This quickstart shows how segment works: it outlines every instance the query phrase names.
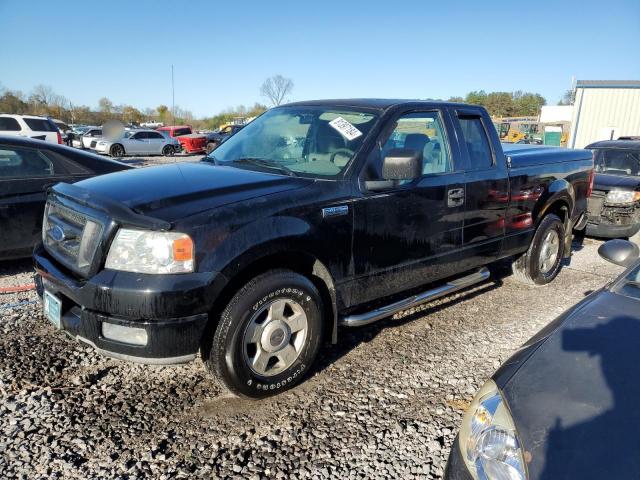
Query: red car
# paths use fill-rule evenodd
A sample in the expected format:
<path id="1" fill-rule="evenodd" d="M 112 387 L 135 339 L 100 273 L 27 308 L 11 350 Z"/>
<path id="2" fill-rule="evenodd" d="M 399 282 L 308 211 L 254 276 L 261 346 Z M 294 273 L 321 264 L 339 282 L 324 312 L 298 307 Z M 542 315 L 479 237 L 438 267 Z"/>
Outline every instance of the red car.
<path id="1" fill-rule="evenodd" d="M 196 134 L 193 133 L 191 126 L 185 125 L 181 125 L 177 126 L 166 126 L 158 128 L 157 131 L 163 131 L 168 133 L 171 137 L 175 137 L 180 143 L 183 150 L 187 153 L 201 153 L 205 151 L 206 147 L 207 139 L 206 135 Z"/>

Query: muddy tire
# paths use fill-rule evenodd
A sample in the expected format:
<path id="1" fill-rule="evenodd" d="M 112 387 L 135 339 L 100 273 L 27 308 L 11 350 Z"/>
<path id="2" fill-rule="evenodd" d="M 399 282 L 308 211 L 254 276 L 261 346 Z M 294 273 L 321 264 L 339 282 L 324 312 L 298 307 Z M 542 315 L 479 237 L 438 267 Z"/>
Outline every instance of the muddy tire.
<path id="1" fill-rule="evenodd" d="M 522 283 L 530 285 L 545 285 L 553 281 L 560 271 L 565 248 L 565 230 L 564 225 L 560 218 L 553 214 L 547 214 L 539 224 L 528 250 L 512 263 L 514 278 Z"/>
<path id="2" fill-rule="evenodd" d="M 212 339 L 206 339 L 203 348 L 203 358 L 207 367 L 232 393 L 249 398 L 262 398 L 282 392 L 299 383 L 311 367 L 320 346 L 322 334 L 322 301 L 318 291 L 308 278 L 288 270 L 273 270 L 256 277 L 250 281 L 236 293 L 223 311 Z"/>

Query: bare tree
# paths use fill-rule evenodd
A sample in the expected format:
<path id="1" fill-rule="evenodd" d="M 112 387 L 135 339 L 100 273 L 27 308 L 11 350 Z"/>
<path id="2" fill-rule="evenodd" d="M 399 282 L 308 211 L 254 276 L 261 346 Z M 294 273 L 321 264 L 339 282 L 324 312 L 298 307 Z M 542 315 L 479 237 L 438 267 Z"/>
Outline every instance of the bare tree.
<path id="1" fill-rule="evenodd" d="M 274 76 L 266 79 L 260 88 L 261 95 L 268 99 L 274 106 L 277 106 L 284 102 L 286 96 L 292 92 L 294 84 L 292 80 L 279 75 Z"/>

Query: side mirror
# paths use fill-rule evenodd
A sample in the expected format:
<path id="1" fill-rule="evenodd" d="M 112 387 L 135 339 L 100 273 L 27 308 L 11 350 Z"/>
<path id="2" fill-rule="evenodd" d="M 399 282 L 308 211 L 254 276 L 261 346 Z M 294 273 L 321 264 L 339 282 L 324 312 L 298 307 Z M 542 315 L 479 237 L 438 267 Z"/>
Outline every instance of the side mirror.
<path id="1" fill-rule="evenodd" d="M 624 267 L 630 267 L 640 256 L 640 249 L 637 244 L 626 240 L 615 239 L 608 241 L 600 246 L 598 250 L 599 255 L 604 259 L 614 264 Z"/>
<path id="2" fill-rule="evenodd" d="M 423 164 L 423 155 L 421 151 L 405 148 L 397 148 L 389 150 L 383 160 L 382 171 L 382 176 L 384 180 L 413 180 L 422 176 Z"/>

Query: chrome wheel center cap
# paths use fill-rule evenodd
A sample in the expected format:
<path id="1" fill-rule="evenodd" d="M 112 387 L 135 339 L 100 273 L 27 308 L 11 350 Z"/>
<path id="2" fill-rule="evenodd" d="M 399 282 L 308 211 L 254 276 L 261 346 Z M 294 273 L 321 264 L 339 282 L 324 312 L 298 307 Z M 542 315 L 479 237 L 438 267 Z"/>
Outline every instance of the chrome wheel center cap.
<path id="1" fill-rule="evenodd" d="M 276 352 L 284 348 L 290 342 L 291 334 L 289 327 L 285 322 L 278 320 L 273 320 L 266 325 L 262 333 L 260 342 L 263 350 L 270 353 Z"/>

